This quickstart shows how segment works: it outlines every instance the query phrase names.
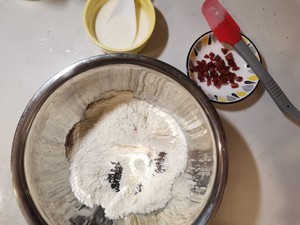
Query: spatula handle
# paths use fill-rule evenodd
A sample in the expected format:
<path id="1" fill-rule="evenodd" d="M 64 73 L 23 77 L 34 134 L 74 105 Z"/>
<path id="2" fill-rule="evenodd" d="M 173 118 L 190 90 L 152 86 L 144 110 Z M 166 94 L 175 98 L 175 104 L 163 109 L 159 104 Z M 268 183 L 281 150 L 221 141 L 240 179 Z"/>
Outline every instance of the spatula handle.
<path id="1" fill-rule="evenodd" d="M 244 59 L 252 69 L 254 72 L 259 78 L 274 101 L 282 112 L 286 113 L 300 121 L 300 111 L 292 104 L 272 77 L 258 60 L 254 54 L 251 50 L 242 39 L 239 42 L 234 45 L 234 47 L 236 50 Z"/>

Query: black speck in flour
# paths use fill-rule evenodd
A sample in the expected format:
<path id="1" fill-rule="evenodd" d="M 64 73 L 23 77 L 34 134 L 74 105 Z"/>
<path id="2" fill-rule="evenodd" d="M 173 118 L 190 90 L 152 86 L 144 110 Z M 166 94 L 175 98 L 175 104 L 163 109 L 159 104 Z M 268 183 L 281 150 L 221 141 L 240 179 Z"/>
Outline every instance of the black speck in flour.
<path id="1" fill-rule="evenodd" d="M 141 192 L 142 192 L 143 188 L 143 185 L 141 184 L 140 183 L 137 187 L 137 191 L 135 192 L 135 196 L 136 195 Z"/>
<path id="2" fill-rule="evenodd" d="M 158 173 L 164 173 L 166 171 L 165 166 L 165 160 L 167 153 L 165 152 L 160 152 L 159 155 L 159 157 L 155 159 L 154 159 L 156 167 L 155 172 Z"/>
<path id="3" fill-rule="evenodd" d="M 114 165 L 114 168 L 110 170 L 110 171 L 107 178 L 108 182 L 111 184 L 111 188 L 118 192 L 120 191 L 120 181 L 122 177 L 123 168 L 120 164 L 119 162 L 111 162 L 112 165 Z"/>

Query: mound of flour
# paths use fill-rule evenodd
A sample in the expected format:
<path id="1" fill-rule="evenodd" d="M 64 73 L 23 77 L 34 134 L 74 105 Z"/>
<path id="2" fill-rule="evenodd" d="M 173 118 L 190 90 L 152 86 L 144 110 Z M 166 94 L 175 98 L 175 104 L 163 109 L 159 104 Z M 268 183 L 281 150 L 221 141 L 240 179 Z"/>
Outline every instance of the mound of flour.
<path id="1" fill-rule="evenodd" d="M 187 153 L 187 145 L 185 137 L 176 121 L 169 115 L 160 109 L 144 101 L 136 99 L 130 92 L 120 92 L 108 98 L 94 103 L 87 109 L 85 119 L 74 126 L 69 136 L 70 141 L 67 147 L 67 152 L 71 165 L 71 175 L 70 179 L 73 192 L 80 202 L 90 207 L 101 205 L 105 210 L 105 216 L 110 219 L 122 218 L 133 213 L 149 213 L 164 207 L 172 197 L 171 192 L 175 179 L 186 169 Z"/>

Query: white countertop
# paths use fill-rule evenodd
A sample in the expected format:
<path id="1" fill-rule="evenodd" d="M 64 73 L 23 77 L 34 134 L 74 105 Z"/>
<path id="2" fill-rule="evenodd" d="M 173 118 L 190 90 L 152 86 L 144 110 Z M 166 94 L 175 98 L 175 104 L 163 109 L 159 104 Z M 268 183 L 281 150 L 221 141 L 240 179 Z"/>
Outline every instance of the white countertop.
<path id="1" fill-rule="evenodd" d="M 87 57 L 103 53 L 88 37 L 84 30 L 81 16 L 86 0 L 0 0 L 0 60 L 1 64 L 0 81 L 0 107 L 0 224 L 26 225 L 16 202 L 12 186 L 10 171 L 10 153 L 14 132 L 19 119 L 25 107 L 38 88 L 55 74 L 67 66 Z M 230 168 L 227 187 L 220 207 L 211 225 L 293 225 L 300 224 L 300 182 L 299 175 L 300 169 L 300 127 L 288 119 L 281 113 L 261 84 L 250 97 L 238 103 L 227 105 L 215 105 L 223 122 L 227 136 Z M 222 0 L 223 3 L 239 24 L 243 31 L 255 44 L 263 57 L 269 71 L 293 103 L 300 109 L 299 87 L 300 83 L 300 63 L 299 59 L 300 47 L 298 39 L 300 35 L 300 0 L 262 0 L 245 1 L 233 0 Z M 185 72 L 186 56 L 194 40 L 209 29 L 201 14 L 201 7 L 203 0 L 153 0 L 157 13 L 156 29 L 148 45 L 141 54 L 160 59 Z"/>

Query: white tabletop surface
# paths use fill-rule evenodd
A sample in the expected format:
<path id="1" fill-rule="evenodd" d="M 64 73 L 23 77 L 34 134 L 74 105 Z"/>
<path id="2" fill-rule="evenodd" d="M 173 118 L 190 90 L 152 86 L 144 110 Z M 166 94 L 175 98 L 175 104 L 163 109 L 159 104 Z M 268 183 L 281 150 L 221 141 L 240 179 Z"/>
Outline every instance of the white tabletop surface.
<path id="1" fill-rule="evenodd" d="M 38 88 L 55 74 L 67 66 L 87 57 L 104 53 L 92 43 L 85 32 L 82 21 L 82 13 L 86 0 L 0 0 L 0 69 L 0 105 L 0 224 L 22 225 L 26 224 L 16 202 L 11 181 L 10 164 L 11 146 L 16 125 L 25 107 Z M 299 126 L 288 119 L 280 112 L 261 84 L 250 97 L 238 103 L 227 105 L 215 105 L 224 125 L 228 142 L 229 163 L 230 163 L 228 184 L 220 207 L 211 225 L 300 225 L 300 177 L 300 131 Z M 299 87 L 300 83 L 300 47 L 299 43 L 300 31 L 300 0 L 254 0 L 250 1 L 224 0 L 222 2 L 239 24 L 243 31 L 255 44 L 263 57 L 269 71 L 293 103 L 300 109 Z M 194 40 L 209 29 L 201 14 L 201 6 L 204 0 L 154 0 L 157 16 L 156 28 L 148 45 L 141 54 L 160 59 L 185 72 L 186 56 Z"/>

